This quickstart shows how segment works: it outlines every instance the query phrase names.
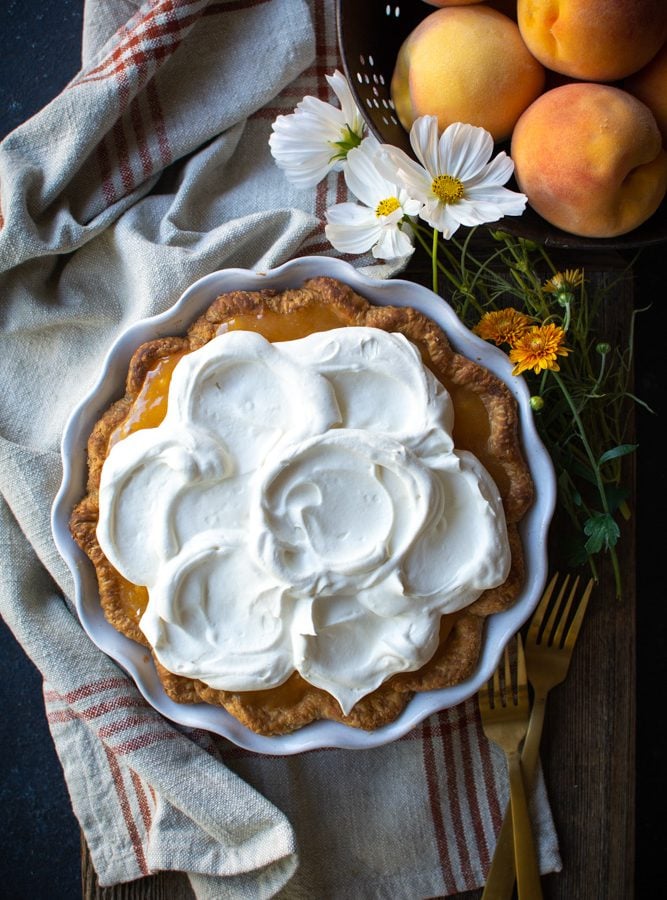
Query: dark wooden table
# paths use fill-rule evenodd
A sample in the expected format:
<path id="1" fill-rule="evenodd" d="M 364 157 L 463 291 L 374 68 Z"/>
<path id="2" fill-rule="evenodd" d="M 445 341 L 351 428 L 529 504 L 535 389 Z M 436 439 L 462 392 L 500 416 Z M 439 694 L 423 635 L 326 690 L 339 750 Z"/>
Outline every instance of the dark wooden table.
<path id="1" fill-rule="evenodd" d="M 567 681 L 550 694 L 541 755 L 563 860 L 563 872 L 543 878 L 545 897 L 554 900 L 581 900 L 595 897 L 606 900 L 630 900 L 634 895 L 635 861 L 635 817 L 636 639 L 638 518 L 636 514 L 626 526 L 619 550 L 623 581 L 623 599 L 615 599 L 611 566 L 604 560 Z M 175 873 L 159 874 L 115 888 L 100 889 L 84 842 L 82 849 L 83 900 L 190 900 L 193 896 L 185 877 Z M 643 290 L 652 290 L 650 263 L 640 264 L 620 278 L 606 302 L 603 327 L 606 334 L 627 334 L 634 311 L 650 299 L 640 295 Z M 604 278 L 619 276 L 628 265 L 627 255 L 606 254 L 586 260 L 588 276 Z M 632 487 L 631 507 L 635 511 L 638 481 L 635 456 L 628 460 L 628 482 Z M 558 558 L 558 528 L 551 535 L 553 560 Z M 459 895 L 464 900 L 478 900 L 481 890 Z M 640 344 L 639 367 L 651 357 Z M 645 334 L 653 335 L 658 323 L 647 321 Z M 423 280 L 419 271 L 414 272 L 416 280 Z"/>

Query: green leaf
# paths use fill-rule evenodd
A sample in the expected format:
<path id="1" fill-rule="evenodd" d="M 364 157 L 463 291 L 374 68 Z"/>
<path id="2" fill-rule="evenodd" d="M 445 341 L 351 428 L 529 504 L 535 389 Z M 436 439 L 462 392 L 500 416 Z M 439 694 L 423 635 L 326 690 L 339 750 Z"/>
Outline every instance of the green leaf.
<path id="1" fill-rule="evenodd" d="M 616 512 L 621 505 L 629 497 L 629 490 L 620 485 L 612 484 L 605 485 L 605 495 L 607 502 L 607 507 L 611 513 Z"/>
<path id="2" fill-rule="evenodd" d="M 615 546 L 620 536 L 620 531 L 619 527 L 611 515 L 604 513 L 596 513 L 584 523 L 584 531 L 588 538 L 585 545 L 587 552 L 591 554 L 599 552 L 603 549 L 609 549 Z"/>
<path id="3" fill-rule="evenodd" d="M 598 465 L 601 466 L 605 463 L 611 460 L 626 456 L 634 452 L 638 446 L 637 444 L 622 444 L 603 453 L 599 458 Z"/>

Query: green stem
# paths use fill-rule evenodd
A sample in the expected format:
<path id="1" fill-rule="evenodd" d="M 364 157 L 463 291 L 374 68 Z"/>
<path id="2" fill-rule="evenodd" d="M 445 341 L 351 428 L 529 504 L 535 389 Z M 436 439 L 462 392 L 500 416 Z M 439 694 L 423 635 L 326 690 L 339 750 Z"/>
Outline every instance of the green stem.
<path id="1" fill-rule="evenodd" d="M 603 483 L 598 463 L 594 456 L 587 438 L 586 432 L 580 417 L 579 411 L 562 379 L 557 372 L 552 372 L 553 377 L 560 389 L 571 411 L 581 443 L 584 448 L 587 458 L 594 476 L 596 485 L 603 510 L 606 515 L 611 516 Z M 619 563 L 614 547 L 609 548 L 615 580 L 617 596 L 620 596 L 621 588 Z"/>
<path id="2" fill-rule="evenodd" d="M 415 235 L 420 244 L 425 251 L 437 265 L 439 272 L 445 276 L 457 290 L 464 292 L 462 285 L 446 267 L 432 255 L 432 245 L 426 241 L 418 225 L 410 221 L 409 223 L 412 228 Z"/>

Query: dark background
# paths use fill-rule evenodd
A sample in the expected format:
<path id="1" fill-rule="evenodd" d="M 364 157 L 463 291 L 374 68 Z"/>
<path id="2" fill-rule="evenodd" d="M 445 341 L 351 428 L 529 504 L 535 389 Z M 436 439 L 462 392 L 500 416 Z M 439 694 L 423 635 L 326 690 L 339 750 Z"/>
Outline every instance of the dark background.
<path id="1" fill-rule="evenodd" d="M 72 811 L 61 768 L 45 718 L 40 675 L 0 617 L 0 811 L 2 835 L 0 839 L 0 899 L 17 900 L 77 900 L 81 895 L 79 826 Z M 0 139 L 46 105 L 79 70 L 84 0 L 0 0 L 0 34 L 3 40 L 0 55 Z"/>
<path id="2" fill-rule="evenodd" d="M 638 711 L 637 881 L 642 893 L 662 883 L 664 847 L 665 716 L 655 704 L 664 692 L 667 650 L 665 631 L 664 535 L 665 459 L 662 436 L 665 404 L 663 393 L 667 332 L 667 280 L 662 270 L 667 261 L 667 243 L 643 249 L 637 267 L 637 306 L 649 308 L 637 318 L 636 393 L 654 412 L 638 411 L 638 567 Z M 79 832 L 44 715 L 40 675 L 0 619 L 0 810 L 3 832 L 0 855 L 0 897 L 15 900 L 74 900 L 81 895 Z M 79 69 L 83 0 L 0 0 L 0 32 L 4 41 L 0 57 L 0 139 L 48 103 Z M 573 253 L 572 268 L 579 264 Z"/>

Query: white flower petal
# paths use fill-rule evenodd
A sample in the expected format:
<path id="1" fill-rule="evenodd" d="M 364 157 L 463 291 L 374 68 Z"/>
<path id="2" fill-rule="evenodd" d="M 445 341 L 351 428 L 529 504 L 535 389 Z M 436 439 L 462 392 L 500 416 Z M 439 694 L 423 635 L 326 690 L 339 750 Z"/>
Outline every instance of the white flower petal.
<path id="1" fill-rule="evenodd" d="M 380 223 L 374 211 L 368 207 L 351 202 L 344 202 L 327 209 L 326 214 L 327 221 L 338 224 L 348 224 L 355 227 L 359 225 L 370 224 L 374 224 L 380 227 Z"/>
<path id="2" fill-rule="evenodd" d="M 282 169 L 290 182 L 302 188 L 313 187 L 328 174 L 334 164 L 333 158 L 334 152 L 327 136 L 328 132 L 321 124 L 307 116 L 295 113 L 288 116 L 279 116 L 273 124 L 273 131 L 269 138 L 269 145 L 276 164 Z"/>
<path id="3" fill-rule="evenodd" d="M 325 235 L 335 249 L 345 253 L 358 254 L 365 253 L 373 247 L 380 237 L 382 228 L 377 217 L 374 212 L 366 207 L 351 203 L 341 203 L 326 211 L 327 221 L 325 228 Z"/>
<path id="4" fill-rule="evenodd" d="M 340 252 L 358 255 L 365 253 L 375 245 L 380 234 L 380 230 L 378 227 L 356 230 L 349 227 L 330 224 L 325 227 L 325 235 L 333 247 Z"/>
<path id="5" fill-rule="evenodd" d="M 489 222 L 496 221 L 503 216 L 500 208 L 496 203 L 490 202 L 473 202 L 464 199 L 455 204 L 448 205 L 448 211 L 452 219 L 457 221 L 459 224 L 471 227 Z"/>
<path id="6" fill-rule="evenodd" d="M 390 213 L 385 215 L 376 216 L 379 222 L 382 227 L 397 226 L 401 221 L 403 217 L 403 210 L 399 207 Z"/>
<path id="7" fill-rule="evenodd" d="M 372 249 L 375 258 L 388 259 L 404 258 L 413 252 L 412 238 L 399 227 L 403 216 L 403 210 L 399 208 L 388 215 L 378 217 L 371 208 L 351 203 L 340 203 L 326 211 L 327 223 L 325 230 L 325 235 L 335 249 L 345 253 L 358 254 Z"/>
<path id="8" fill-rule="evenodd" d="M 339 100 L 341 105 L 343 119 L 350 129 L 360 136 L 364 133 L 364 123 L 355 102 L 349 85 L 345 77 L 339 70 L 336 70 L 332 76 L 325 76 L 327 81 Z"/>
<path id="9" fill-rule="evenodd" d="M 527 199 L 526 195 L 503 188 L 484 186 L 470 188 L 469 192 L 469 201 L 475 203 L 480 202 L 492 204 L 500 210 L 502 215 L 521 215 L 525 209 L 527 203 Z"/>
<path id="10" fill-rule="evenodd" d="M 417 157 L 425 168 L 431 179 L 443 171 L 440 165 L 440 155 L 438 122 L 436 116 L 429 115 L 418 117 L 414 122 L 410 131 L 410 142 Z"/>
<path id="11" fill-rule="evenodd" d="M 433 228 L 441 232 L 444 238 L 449 240 L 461 223 L 451 215 L 451 205 L 440 204 L 437 200 L 433 199 L 424 205 L 419 215 L 425 221 Z"/>
<path id="12" fill-rule="evenodd" d="M 396 186 L 385 178 L 378 170 L 372 159 L 380 144 L 373 138 L 366 138 L 359 147 L 349 151 L 345 171 L 345 179 L 349 189 L 361 202 L 375 209 L 380 201 L 396 195 L 397 191 Z"/>
<path id="13" fill-rule="evenodd" d="M 496 156 L 493 160 L 481 169 L 477 175 L 469 179 L 470 184 L 496 185 L 501 186 L 507 182 L 514 172 L 514 164 L 511 158 L 503 151 Z"/>
<path id="14" fill-rule="evenodd" d="M 395 184 L 404 188 L 410 197 L 415 198 L 423 202 L 431 195 L 430 187 L 432 179 L 428 172 L 399 148 L 384 144 L 375 158 L 375 162 L 378 169 L 387 179 L 392 180 Z"/>
<path id="15" fill-rule="evenodd" d="M 482 128 L 462 123 L 455 123 L 447 128 L 441 139 L 441 146 L 449 144 L 447 167 L 441 170 L 442 174 L 448 174 L 459 179 L 464 182 L 473 177 L 488 163 L 493 151 L 493 140 L 489 132 Z"/>
<path id="16" fill-rule="evenodd" d="M 346 123 L 344 116 L 341 110 L 313 96 L 307 96 L 297 105 L 295 115 L 302 115 L 307 117 L 314 122 L 318 122 L 327 128 L 330 138 L 335 140 L 340 139 L 343 129 Z"/>
<path id="17" fill-rule="evenodd" d="M 422 202 L 416 199 L 409 198 L 405 190 L 401 189 L 398 196 L 399 201 L 403 209 L 405 215 L 412 217 L 417 216 L 422 206 Z"/>
<path id="18" fill-rule="evenodd" d="M 373 255 L 375 258 L 387 260 L 403 258 L 413 253 L 414 249 L 412 242 L 409 236 L 398 227 L 386 227 L 382 229 L 380 239 L 373 248 Z"/>

